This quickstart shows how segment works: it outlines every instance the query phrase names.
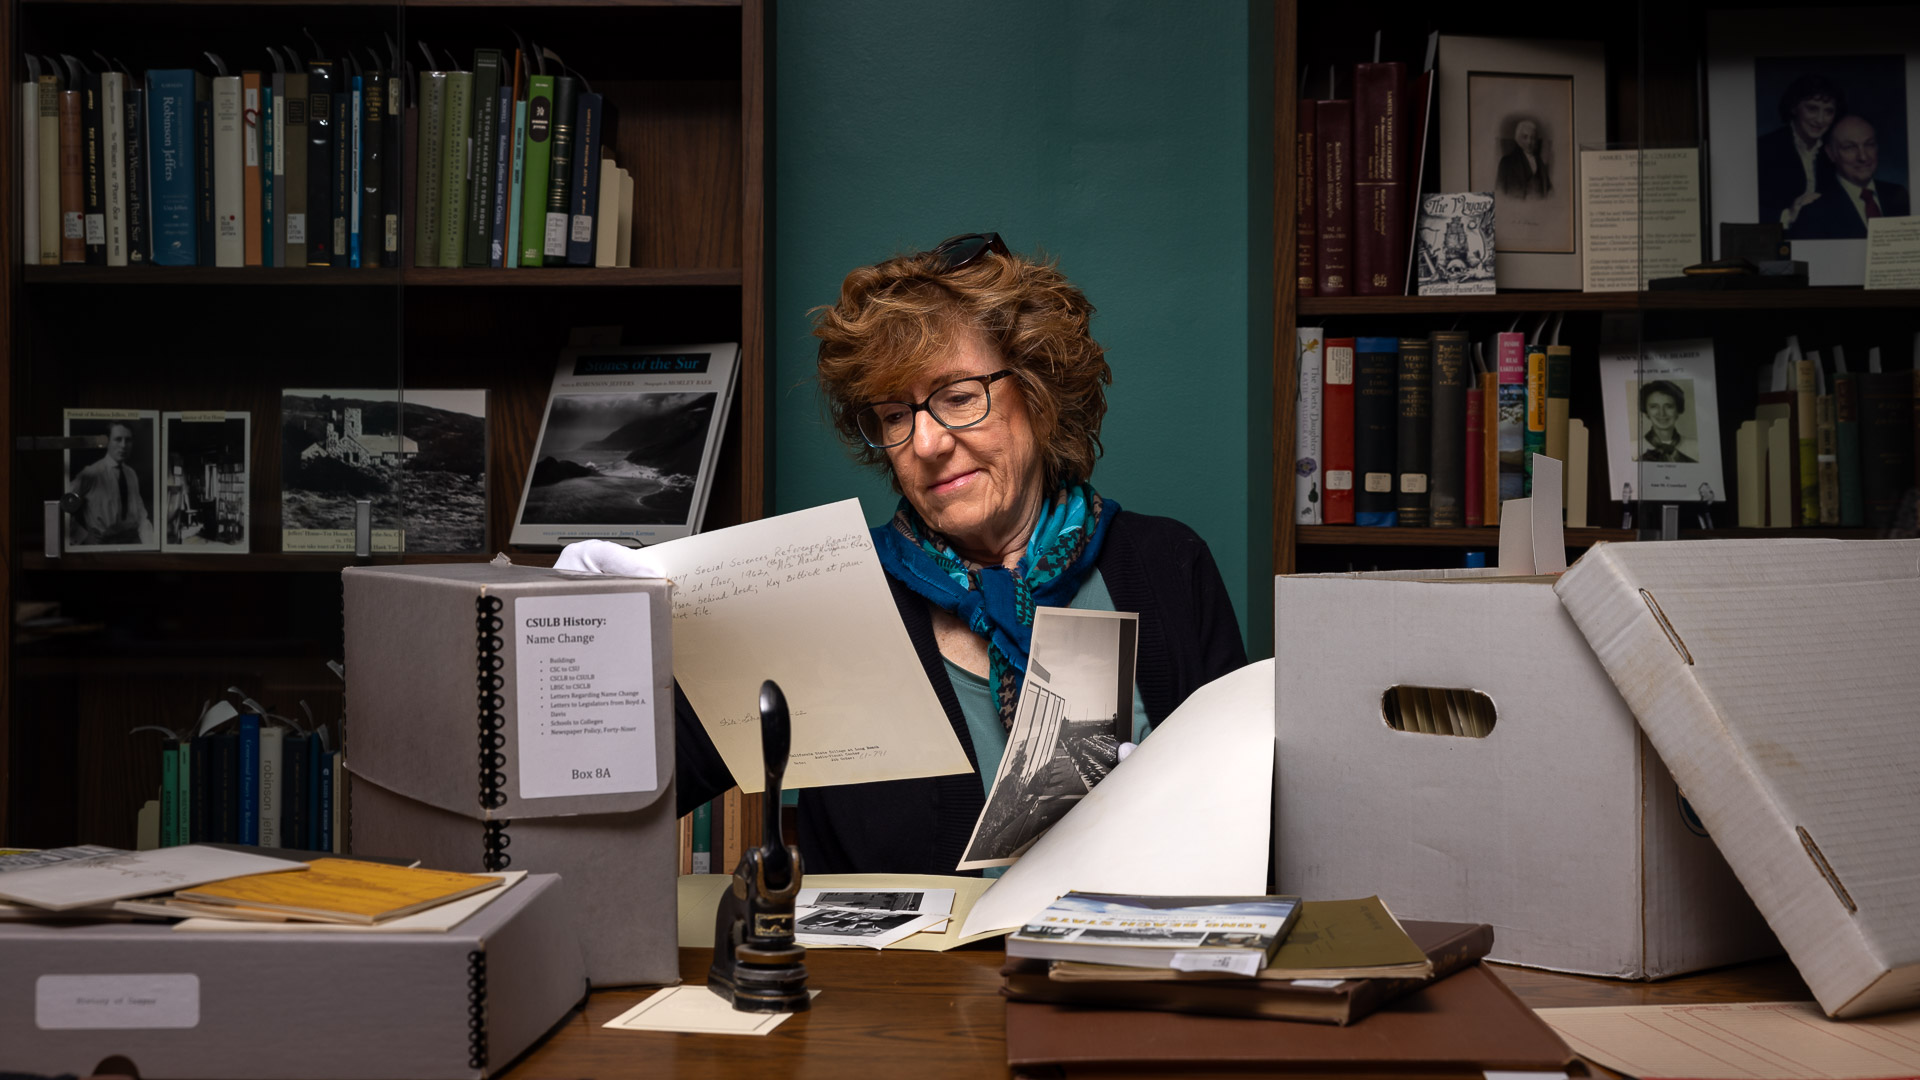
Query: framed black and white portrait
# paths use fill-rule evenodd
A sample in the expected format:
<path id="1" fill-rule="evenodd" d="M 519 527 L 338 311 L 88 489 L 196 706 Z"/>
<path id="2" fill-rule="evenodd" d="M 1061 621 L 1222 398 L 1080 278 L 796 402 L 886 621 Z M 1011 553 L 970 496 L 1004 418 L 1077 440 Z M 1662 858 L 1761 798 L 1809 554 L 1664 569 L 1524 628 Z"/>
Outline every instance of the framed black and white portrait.
<path id="1" fill-rule="evenodd" d="M 1603 145 L 1606 134 L 1605 63 L 1603 46 L 1598 43 L 1441 36 L 1438 51 L 1441 189 L 1447 191 L 1491 191 L 1494 195 L 1494 231 L 1497 238 L 1496 278 L 1499 289 L 1581 289 L 1579 152 L 1582 147 Z"/>
<path id="2" fill-rule="evenodd" d="M 155 551 L 161 549 L 155 511 L 159 496 L 156 480 L 160 462 L 159 413 L 148 410 L 100 409 L 66 409 L 63 416 L 64 436 L 88 439 L 98 445 L 65 451 L 65 484 L 60 503 L 65 526 L 64 547 L 74 552 Z"/>

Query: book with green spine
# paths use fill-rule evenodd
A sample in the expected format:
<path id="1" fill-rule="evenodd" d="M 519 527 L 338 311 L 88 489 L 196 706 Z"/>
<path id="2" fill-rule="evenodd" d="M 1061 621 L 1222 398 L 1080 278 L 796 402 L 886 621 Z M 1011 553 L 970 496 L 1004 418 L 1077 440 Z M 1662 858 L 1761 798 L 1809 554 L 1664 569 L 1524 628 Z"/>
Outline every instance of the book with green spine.
<path id="1" fill-rule="evenodd" d="M 522 223 L 520 237 L 520 267 L 540 267 L 543 261 L 547 206 L 546 199 L 555 112 L 554 93 L 554 76 L 536 75 L 529 80 L 524 158 L 520 198 Z"/>
<path id="2" fill-rule="evenodd" d="M 416 205 L 414 216 L 413 266 L 432 267 L 439 265 L 440 210 L 443 161 L 446 90 L 446 71 L 421 71 L 419 75 Z"/>
<path id="3" fill-rule="evenodd" d="M 466 220 L 468 201 L 474 77 L 472 72 L 451 71 L 446 73 L 446 101 L 442 137 L 442 176 L 439 233 L 440 237 L 438 265 L 444 268 L 458 268 L 464 266 L 467 238 Z"/>
<path id="4" fill-rule="evenodd" d="M 1838 372 L 1834 378 L 1834 400 L 1836 416 L 1836 448 L 1839 494 L 1839 524 L 1844 527 L 1860 527 L 1865 525 L 1865 512 L 1862 488 L 1859 410 L 1859 389 L 1855 376 L 1849 372 Z"/>

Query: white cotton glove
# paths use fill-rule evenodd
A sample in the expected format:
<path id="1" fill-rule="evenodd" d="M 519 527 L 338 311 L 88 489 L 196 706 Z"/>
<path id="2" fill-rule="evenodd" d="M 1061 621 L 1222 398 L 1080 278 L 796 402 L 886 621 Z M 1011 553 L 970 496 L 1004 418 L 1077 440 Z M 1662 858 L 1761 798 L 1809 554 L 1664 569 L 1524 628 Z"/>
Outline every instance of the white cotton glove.
<path id="1" fill-rule="evenodd" d="M 648 556 L 647 549 L 636 549 L 603 540 L 587 540 L 570 544 L 562 551 L 555 564 L 555 569 L 580 573 L 592 573 L 639 578 L 663 578 L 669 576 Z"/>
<path id="2" fill-rule="evenodd" d="M 1123 742 L 1118 745 L 1117 750 L 1117 761 L 1124 761 L 1136 747 L 1136 744 L 1132 742 Z"/>

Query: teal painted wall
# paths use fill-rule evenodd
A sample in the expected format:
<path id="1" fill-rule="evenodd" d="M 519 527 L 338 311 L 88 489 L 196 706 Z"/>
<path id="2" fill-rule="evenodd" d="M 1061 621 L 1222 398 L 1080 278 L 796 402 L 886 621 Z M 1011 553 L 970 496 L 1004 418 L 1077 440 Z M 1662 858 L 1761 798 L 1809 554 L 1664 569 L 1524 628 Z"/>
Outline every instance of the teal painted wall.
<path id="1" fill-rule="evenodd" d="M 1115 373 L 1095 485 L 1129 509 L 1175 517 L 1194 527 L 1212 547 L 1256 655 L 1270 638 L 1268 429 L 1265 424 L 1270 297 L 1270 136 L 1249 137 L 1270 119 L 1249 86 L 1269 86 L 1270 23 L 1243 1 L 1170 4 L 1155 1 L 923 3 L 894 0 L 813 0 L 780 4 L 774 30 L 772 227 L 774 259 L 769 310 L 773 510 L 781 513 L 856 495 L 875 523 L 890 514 L 896 499 L 882 478 L 855 468 L 834 438 L 813 383 L 815 353 L 808 310 L 832 300 L 847 269 L 968 231 L 999 231 L 1017 251 L 1052 254 L 1098 309 L 1093 326 Z"/>

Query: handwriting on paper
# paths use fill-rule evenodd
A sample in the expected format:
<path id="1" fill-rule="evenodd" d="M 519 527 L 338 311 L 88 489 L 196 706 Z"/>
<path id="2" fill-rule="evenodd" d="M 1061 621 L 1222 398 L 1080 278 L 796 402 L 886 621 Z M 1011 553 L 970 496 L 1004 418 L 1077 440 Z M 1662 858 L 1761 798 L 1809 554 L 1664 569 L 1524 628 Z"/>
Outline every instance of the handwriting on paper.
<path id="1" fill-rule="evenodd" d="M 862 566 L 873 546 L 865 530 L 838 534 L 815 541 L 774 546 L 763 553 L 698 563 L 676 581 L 673 618 L 682 619 L 711 615 L 722 605 L 739 598 L 763 596 L 790 585 L 835 576 Z"/>

